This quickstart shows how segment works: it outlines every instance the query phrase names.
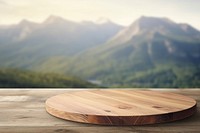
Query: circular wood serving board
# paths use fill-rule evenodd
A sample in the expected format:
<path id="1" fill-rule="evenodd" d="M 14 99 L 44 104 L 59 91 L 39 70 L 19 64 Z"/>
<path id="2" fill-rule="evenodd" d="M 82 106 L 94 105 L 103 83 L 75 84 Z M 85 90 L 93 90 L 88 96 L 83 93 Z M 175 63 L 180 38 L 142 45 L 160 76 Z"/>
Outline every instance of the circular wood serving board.
<path id="1" fill-rule="evenodd" d="M 177 94 L 164 92 L 153 91 L 149 91 L 143 90 L 144 91 L 134 90 L 115 90 L 110 89 L 106 90 L 96 90 L 78 91 L 74 91 L 63 94 L 58 95 L 47 99 L 46 104 L 46 108 L 47 112 L 56 117 L 72 121 L 87 123 L 107 125 L 139 125 L 159 123 L 168 122 L 182 119 L 191 116 L 196 110 L 196 101 L 192 98 Z"/>

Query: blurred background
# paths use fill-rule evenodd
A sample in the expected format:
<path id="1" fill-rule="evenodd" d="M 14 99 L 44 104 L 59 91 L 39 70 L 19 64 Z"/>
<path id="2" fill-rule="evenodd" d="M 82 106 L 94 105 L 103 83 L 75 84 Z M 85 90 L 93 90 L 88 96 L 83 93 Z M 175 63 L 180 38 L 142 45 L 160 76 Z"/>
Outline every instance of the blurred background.
<path id="1" fill-rule="evenodd" d="M 185 0 L 180 2 L 180 0 L 153 0 L 149 1 L 143 0 L 100 0 L 59 0 L 55 1 L 49 0 L 0 0 L 0 87 L 3 88 L 26 88 L 30 87 L 37 88 L 49 88 L 53 87 L 66 88 L 84 88 L 88 87 L 93 88 L 97 87 L 142 88 L 200 88 L 200 7 L 200 0 Z"/>

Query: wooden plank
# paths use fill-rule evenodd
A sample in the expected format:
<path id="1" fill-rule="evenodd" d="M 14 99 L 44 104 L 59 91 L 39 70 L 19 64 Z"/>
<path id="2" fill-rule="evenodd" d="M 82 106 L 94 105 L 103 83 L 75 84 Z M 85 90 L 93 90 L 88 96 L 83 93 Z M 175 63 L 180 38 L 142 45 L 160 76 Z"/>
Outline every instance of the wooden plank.
<path id="1" fill-rule="evenodd" d="M 156 132 L 154 133 L 161 132 L 183 132 L 181 133 L 188 132 L 196 133 L 200 132 L 200 106 L 199 108 L 200 100 L 200 89 L 152 89 L 156 91 L 167 92 L 171 92 L 179 94 L 183 94 L 189 96 L 197 101 L 197 113 L 190 117 L 182 120 L 170 123 L 157 124 L 153 125 L 137 126 L 127 126 L 123 127 L 113 126 L 101 126 L 89 124 L 84 124 L 73 122 L 71 122 L 56 118 L 47 114 L 45 110 L 44 103 L 46 99 L 52 96 L 70 91 L 73 91 L 72 87 L 71 89 L 43 89 L 37 90 L 33 89 L 23 90 L 20 89 L 16 90 L 0 90 L 0 96 L 14 96 L 17 98 L 16 96 L 31 96 L 25 101 L 20 101 L 16 102 L 12 101 L 1 101 L 2 97 L 0 97 L 0 133 L 33 133 L 37 132 L 56 133 L 62 133 L 66 132 L 75 133 L 91 133 L 95 132 L 116 133 L 126 133 L 124 132 L 137 133 L 143 132 L 147 133 Z"/>
<path id="2" fill-rule="evenodd" d="M 157 127 L 153 126 L 143 127 L 136 127 L 138 126 L 132 127 L 93 127 L 67 127 L 63 126 L 57 127 L 44 127 L 38 126 L 40 127 L 13 127 L 15 129 L 14 133 L 173 133 L 171 132 L 178 133 L 199 133 L 198 126 L 191 126 L 183 129 L 183 128 L 178 127 L 174 126 L 168 127 Z M 4 127 L 1 129 L 2 133 L 13 133 L 13 129 L 11 129 L 11 127 Z"/>

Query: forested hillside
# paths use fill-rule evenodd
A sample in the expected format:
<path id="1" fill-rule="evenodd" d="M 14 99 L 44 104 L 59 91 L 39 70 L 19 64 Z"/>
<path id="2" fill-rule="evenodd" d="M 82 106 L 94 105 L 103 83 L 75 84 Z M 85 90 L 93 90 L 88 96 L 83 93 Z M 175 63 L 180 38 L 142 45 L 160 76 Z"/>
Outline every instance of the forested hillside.
<path id="1" fill-rule="evenodd" d="M 78 78 L 67 76 L 57 74 L 47 73 L 45 74 L 36 72 L 26 71 L 22 71 L 14 69 L 1 69 L 0 72 L 0 87 L 13 88 L 11 87 L 33 88 L 38 88 L 42 87 L 47 88 L 54 88 L 52 87 L 61 88 L 77 88 L 82 87 L 80 88 L 92 87 L 96 87 L 96 86 L 90 83 L 85 81 Z"/>

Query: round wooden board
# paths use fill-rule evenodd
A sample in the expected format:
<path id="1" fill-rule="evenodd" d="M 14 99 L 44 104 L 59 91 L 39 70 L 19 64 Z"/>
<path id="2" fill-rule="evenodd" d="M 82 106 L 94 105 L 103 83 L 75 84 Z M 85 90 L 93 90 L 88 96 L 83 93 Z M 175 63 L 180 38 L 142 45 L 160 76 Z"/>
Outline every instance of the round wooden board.
<path id="1" fill-rule="evenodd" d="M 159 123 L 168 122 L 182 119 L 191 116 L 196 110 L 196 101 L 192 98 L 177 94 L 164 92 L 141 90 L 143 91 L 135 90 L 118 90 L 109 89 L 105 90 L 96 90 L 78 91 L 74 91 L 63 94 L 58 95 L 47 99 L 46 104 L 46 108 L 47 112 L 56 117 L 72 121 L 87 123 L 106 125 L 139 125 Z"/>

